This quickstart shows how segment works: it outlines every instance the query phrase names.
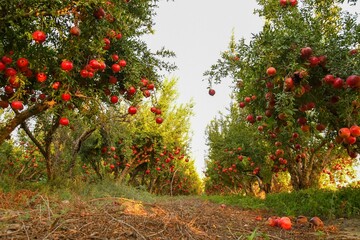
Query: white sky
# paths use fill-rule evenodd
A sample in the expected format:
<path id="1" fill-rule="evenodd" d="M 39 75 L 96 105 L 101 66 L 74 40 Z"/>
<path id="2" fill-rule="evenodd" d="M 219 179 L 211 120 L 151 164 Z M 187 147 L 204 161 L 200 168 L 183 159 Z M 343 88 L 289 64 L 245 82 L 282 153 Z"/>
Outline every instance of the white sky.
<path id="1" fill-rule="evenodd" d="M 230 84 L 232 80 L 228 79 L 221 84 L 212 87 L 217 91 L 213 97 L 208 94 L 208 82 L 203 80 L 203 73 L 220 58 L 220 52 L 226 50 L 232 33 L 234 31 L 236 39 L 244 38 L 249 41 L 251 37 L 251 33 L 258 33 L 261 29 L 263 22 L 258 16 L 253 14 L 253 10 L 258 7 L 255 0 L 179 0 L 171 1 L 161 0 L 157 11 L 157 15 L 155 19 L 156 25 L 154 26 L 155 34 L 146 38 L 145 39 L 152 50 L 157 50 L 164 47 L 175 52 L 177 56 L 174 60 L 179 69 L 171 75 L 179 78 L 178 89 L 180 96 L 179 102 L 185 103 L 193 99 L 195 106 L 194 110 L 195 114 L 191 121 L 193 135 L 192 142 L 192 152 L 198 172 L 201 173 L 205 168 L 204 159 L 205 161 L 207 148 L 205 144 L 206 138 L 205 133 L 205 129 L 207 125 L 220 111 L 225 112 L 230 103 L 230 95 L 231 91 Z M 359 7 L 347 7 L 345 8 L 354 14 Z"/>
<path id="2" fill-rule="evenodd" d="M 155 34 L 145 39 L 153 51 L 164 47 L 175 52 L 177 56 L 174 60 L 179 69 L 170 76 L 179 77 L 178 89 L 180 96 L 179 102 L 189 102 L 192 98 L 196 104 L 194 109 L 195 115 L 191 121 L 193 134 L 192 143 L 192 151 L 196 166 L 199 173 L 204 169 L 204 161 L 206 154 L 207 148 L 205 144 L 205 129 L 208 123 L 217 115 L 219 111 L 226 112 L 225 108 L 229 106 L 231 90 L 229 86 L 231 82 L 229 78 L 224 84 L 212 86 L 216 91 L 215 96 L 210 96 L 207 89 L 208 83 L 204 80 L 203 73 L 210 68 L 220 56 L 220 52 L 226 50 L 233 30 L 237 39 L 243 38 L 250 39 L 251 33 L 255 33 L 259 32 L 262 25 L 261 19 L 257 16 L 252 14 L 257 4 L 255 0 L 232 0 L 220 1 L 198 0 L 183 0 L 169 1 L 161 0 L 157 11 L 157 15 L 155 19 L 156 25 L 154 26 Z"/>

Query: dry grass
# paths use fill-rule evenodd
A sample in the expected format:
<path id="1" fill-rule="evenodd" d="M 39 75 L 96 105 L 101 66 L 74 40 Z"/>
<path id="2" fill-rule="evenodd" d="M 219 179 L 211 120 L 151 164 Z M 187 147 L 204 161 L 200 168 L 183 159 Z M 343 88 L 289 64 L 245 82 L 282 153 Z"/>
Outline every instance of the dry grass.
<path id="1" fill-rule="evenodd" d="M 85 200 L 79 197 L 68 200 L 60 200 L 26 190 L 14 193 L 0 194 L 0 239 L 247 239 L 251 235 L 255 239 L 315 239 L 319 238 L 334 239 L 358 239 L 359 235 L 352 238 L 350 234 L 344 235 L 339 226 L 333 225 L 328 225 L 325 231 L 320 233 L 303 226 L 294 226 L 292 230 L 288 231 L 266 226 L 265 221 L 269 214 L 263 211 L 248 210 L 216 204 L 196 198 L 175 198 L 155 203 L 149 203 L 116 197 L 104 197 Z M 262 216 L 262 220 L 256 220 L 256 216 Z"/>

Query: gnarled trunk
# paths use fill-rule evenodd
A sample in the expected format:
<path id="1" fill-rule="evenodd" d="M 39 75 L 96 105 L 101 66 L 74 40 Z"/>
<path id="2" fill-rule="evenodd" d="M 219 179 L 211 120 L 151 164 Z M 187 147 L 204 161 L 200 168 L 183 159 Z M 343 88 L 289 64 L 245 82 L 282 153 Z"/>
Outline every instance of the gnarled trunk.
<path id="1" fill-rule="evenodd" d="M 47 175 L 48 182 L 54 179 L 53 163 L 51 157 L 51 145 L 53 141 L 54 134 L 56 130 L 59 126 L 59 122 L 60 116 L 55 115 L 53 118 L 52 125 L 51 129 L 46 133 L 44 140 L 44 144 L 41 144 L 36 138 L 32 132 L 28 128 L 25 119 L 21 124 L 21 126 L 25 132 L 28 136 L 39 149 L 39 150 L 45 159 Z"/>
<path id="2" fill-rule="evenodd" d="M 90 137 L 92 133 L 97 129 L 95 128 L 93 128 L 83 132 L 74 142 L 72 152 L 71 159 L 67 170 L 68 170 L 70 176 L 73 177 L 73 171 L 75 166 L 77 155 L 81 148 L 82 143 L 88 138 Z"/>
<path id="3" fill-rule="evenodd" d="M 125 167 L 122 171 L 120 176 L 118 180 L 119 183 L 122 183 L 124 180 L 126 176 L 129 172 L 130 168 L 129 167 Z"/>
<path id="4" fill-rule="evenodd" d="M 31 107 L 20 113 L 17 113 L 14 118 L 8 121 L 4 126 L 0 128 L 0 145 L 6 140 L 15 129 L 15 128 L 21 124 L 26 120 L 31 117 L 39 114 L 43 112 L 50 107 L 49 106 L 49 105 L 45 103 L 40 103 L 42 104 L 37 104 Z"/>
<path id="5" fill-rule="evenodd" d="M 328 163 L 332 161 L 331 153 L 332 149 L 330 148 L 320 154 L 322 155 L 317 156 L 321 149 L 326 145 L 327 141 L 325 138 L 318 146 L 311 151 L 306 158 L 298 162 L 294 161 L 293 165 L 289 165 L 289 171 L 291 178 L 291 183 L 294 190 L 309 189 L 307 188 L 318 187 L 319 183 L 320 174 L 322 170 Z"/>

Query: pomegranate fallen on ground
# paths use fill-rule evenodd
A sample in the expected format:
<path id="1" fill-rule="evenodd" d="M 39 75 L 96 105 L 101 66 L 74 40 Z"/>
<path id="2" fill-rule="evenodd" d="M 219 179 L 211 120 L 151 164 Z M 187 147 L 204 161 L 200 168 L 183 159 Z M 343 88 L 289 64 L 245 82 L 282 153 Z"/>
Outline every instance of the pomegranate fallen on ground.
<path id="1" fill-rule="evenodd" d="M 290 230 L 292 226 L 292 224 L 290 218 L 286 217 L 283 217 L 279 219 L 278 224 L 282 229 L 286 230 Z"/>
<path id="2" fill-rule="evenodd" d="M 309 222 L 310 223 L 310 227 L 311 227 L 315 230 L 319 228 L 323 228 L 324 227 L 324 223 L 323 222 L 320 218 L 315 216 L 316 217 L 311 218 Z"/>
<path id="3" fill-rule="evenodd" d="M 308 224 L 308 218 L 304 216 L 301 215 L 297 217 L 296 222 L 298 225 L 303 225 Z"/>

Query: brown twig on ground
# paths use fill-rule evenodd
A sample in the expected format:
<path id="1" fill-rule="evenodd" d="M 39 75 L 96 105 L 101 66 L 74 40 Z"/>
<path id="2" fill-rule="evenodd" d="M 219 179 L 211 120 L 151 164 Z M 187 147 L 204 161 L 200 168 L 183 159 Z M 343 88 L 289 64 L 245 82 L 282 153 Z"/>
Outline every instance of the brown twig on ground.
<path id="1" fill-rule="evenodd" d="M 0 234 L 0 238 L 5 237 L 10 237 L 10 236 L 20 232 L 21 230 L 22 232 L 23 227 L 22 225 L 22 227 L 15 231 L 3 234 Z"/>
<path id="2" fill-rule="evenodd" d="M 21 222 L 23 226 L 24 231 L 26 235 L 26 238 L 29 240 L 30 238 L 27 230 L 26 227 L 25 223 L 22 221 Z"/>
<path id="3" fill-rule="evenodd" d="M 77 219 L 68 219 L 66 220 L 62 223 L 57 226 L 48 233 L 43 239 L 46 239 L 55 232 L 56 232 L 56 230 L 66 223 L 73 222 L 77 221 Z"/>
<path id="4" fill-rule="evenodd" d="M 146 240 L 146 239 L 136 228 L 129 224 L 121 220 L 114 217 L 106 211 L 104 212 L 114 220 L 120 223 L 129 227 L 137 233 L 141 238 Z"/>
<path id="5" fill-rule="evenodd" d="M 43 196 L 40 196 L 41 198 L 44 202 L 47 208 L 48 218 L 50 222 L 51 219 L 51 215 L 52 217 L 53 213 L 50 207 L 49 199 L 47 197 L 47 200 L 44 199 Z"/>
<path id="6" fill-rule="evenodd" d="M 221 209 L 220 205 L 196 198 L 186 198 L 182 199 L 172 198 L 168 201 L 162 201 L 145 208 L 141 207 L 137 209 L 143 214 L 131 210 L 143 202 L 139 201 L 109 197 L 91 200 L 76 199 L 63 205 L 58 199 L 37 195 L 37 200 L 30 204 L 23 204 L 33 198 L 33 194 L 25 194 L 27 200 L 16 200 L 17 204 L 2 204 L 7 207 L 0 211 L 1 218 L 0 239 L 77 239 L 81 240 L 90 239 L 189 239 L 203 240 L 224 239 L 244 239 L 255 234 L 254 229 L 258 229 L 256 233 L 256 238 L 303 240 L 313 240 L 318 233 L 311 231 L 307 228 L 302 228 L 296 225 L 292 230 L 286 231 L 276 227 L 265 226 L 265 222 L 255 221 L 255 217 L 269 215 L 268 211 L 246 210 L 231 206 Z M 339 230 L 331 232 L 327 231 L 325 236 L 333 239 L 346 239 L 346 229 L 339 225 Z M 17 199 L 17 194 L 0 194 L 6 203 L 13 199 Z M 345 225 L 358 226 L 360 221 L 352 220 Z M 347 234 L 355 234 L 349 230 Z"/>
<path id="7" fill-rule="evenodd" d="M 233 239 L 238 239 L 232 232 L 230 227 L 227 227 L 227 228 L 232 236 L 235 238 Z"/>

